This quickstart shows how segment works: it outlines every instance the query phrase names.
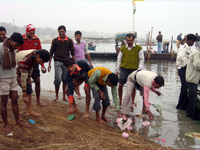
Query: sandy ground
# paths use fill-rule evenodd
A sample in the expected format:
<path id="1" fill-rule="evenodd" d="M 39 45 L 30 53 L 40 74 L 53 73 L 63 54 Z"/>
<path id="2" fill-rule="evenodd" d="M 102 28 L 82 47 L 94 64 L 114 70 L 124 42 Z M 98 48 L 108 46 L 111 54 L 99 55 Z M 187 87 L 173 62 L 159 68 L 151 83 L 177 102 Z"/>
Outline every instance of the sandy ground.
<path id="1" fill-rule="evenodd" d="M 22 109 L 24 104 L 22 101 L 21 93 L 19 91 L 19 101 L 20 115 L 23 120 L 23 122 L 29 124 L 28 121 L 30 119 L 34 120 L 37 124 L 31 124 L 31 128 L 19 127 L 15 126 L 15 122 L 13 112 L 12 114 L 11 104 L 8 104 L 8 117 L 10 126 L 14 133 L 12 137 L 5 137 L 4 126 L 2 119 L 0 119 L 1 124 L 0 125 L 0 149 L 55 149 L 121 149 L 125 150 L 130 149 L 146 149 L 150 150 L 161 149 L 172 149 L 168 147 L 163 147 L 163 143 L 157 143 L 153 142 L 152 138 L 147 137 L 145 134 L 136 130 L 129 131 L 130 137 L 128 138 L 123 138 L 121 134 L 124 133 L 117 126 L 115 122 L 116 118 L 116 114 L 115 110 L 111 106 L 108 110 L 106 116 L 113 121 L 109 124 L 105 125 L 100 125 L 95 122 L 95 112 L 90 109 L 90 118 L 86 119 L 82 118 L 83 113 L 85 108 L 85 101 L 83 97 L 82 100 L 76 100 L 79 108 L 79 112 L 75 113 L 75 119 L 69 122 L 67 113 L 68 107 L 68 103 L 64 102 L 60 99 L 57 102 L 52 101 L 55 95 L 53 92 L 46 92 L 42 91 L 41 96 L 41 100 L 46 106 L 44 107 L 40 107 L 36 105 L 35 95 L 33 95 L 32 107 L 34 111 L 42 114 L 40 117 L 26 116 L 26 111 Z M 60 98 L 62 97 L 60 93 Z"/>

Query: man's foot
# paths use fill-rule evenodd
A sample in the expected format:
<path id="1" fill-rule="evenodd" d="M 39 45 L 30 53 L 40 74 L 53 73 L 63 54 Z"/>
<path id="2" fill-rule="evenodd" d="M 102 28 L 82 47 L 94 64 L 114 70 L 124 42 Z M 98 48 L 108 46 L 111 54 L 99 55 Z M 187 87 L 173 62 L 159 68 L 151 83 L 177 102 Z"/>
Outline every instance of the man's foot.
<path id="1" fill-rule="evenodd" d="M 85 111 L 84 115 L 81 117 L 85 118 L 89 118 L 89 112 L 87 111 Z"/>
<path id="2" fill-rule="evenodd" d="M 65 97 L 64 99 L 63 97 L 63 101 L 68 102 L 70 101 Z"/>
<path id="3" fill-rule="evenodd" d="M 30 128 L 32 126 L 22 123 L 21 120 L 17 122 L 16 126 L 19 126 L 26 127 Z"/>
<path id="4" fill-rule="evenodd" d="M 142 114 L 148 114 L 148 111 L 144 109 L 142 110 Z"/>
<path id="5" fill-rule="evenodd" d="M 52 100 L 55 101 L 59 100 L 58 99 L 58 97 L 56 97 Z"/>
<path id="6" fill-rule="evenodd" d="M 73 113 L 80 111 L 79 110 L 77 107 L 73 109 L 72 112 Z"/>
<path id="7" fill-rule="evenodd" d="M 42 107 L 46 106 L 40 102 L 37 102 L 37 105 L 41 107 Z"/>
<path id="8" fill-rule="evenodd" d="M 25 110 L 27 109 L 27 104 L 26 104 L 21 108 Z"/>
<path id="9" fill-rule="evenodd" d="M 27 116 L 32 115 L 37 117 L 41 116 L 41 114 L 31 111 L 32 112 L 27 112 Z"/>
<path id="10" fill-rule="evenodd" d="M 106 122 L 111 122 L 111 120 L 110 120 L 104 116 L 103 116 L 100 118 Z"/>
<path id="11" fill-rule="evenodd" d="M 96 119 L 97 123 L 100 124 L 106 124 L 106 122 L 100 118 L 101 119 Z"/>
<path id="12" fill-rule="evenodd" d="M 8 125 L 6 126 L 5 127 L 6 136 L 13 136 L 13 132 Z"/>

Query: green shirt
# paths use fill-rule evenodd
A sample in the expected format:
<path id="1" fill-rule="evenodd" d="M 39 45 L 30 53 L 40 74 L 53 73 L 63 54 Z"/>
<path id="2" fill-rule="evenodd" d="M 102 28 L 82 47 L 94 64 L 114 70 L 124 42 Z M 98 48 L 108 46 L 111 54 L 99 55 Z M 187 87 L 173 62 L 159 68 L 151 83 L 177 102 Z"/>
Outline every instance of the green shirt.
<path id="1" fill-rule="evenodd" d="M 89 83 L 91 87 L 92 88 L 93 88 L 97 91 L 100 89 L 97 84 L 98 83 L 96 83 L 98 79 L 101 75 L 101 71 L 100 70 L 96 70 L 89 79 Z M 115 105 L 115 109 L 118 110 L 119 110 L 119 100 L 117 94 L 118 96 L 117 90 L 117 86 L 115 86 L 111 87 L 111 88 L 113 99 L 113 101 Z M 107 84 L 106 80 L 107 80 L 108 75 L 107 75 L 103 78 L 101 79 L 103 79 L 105 84 Z"/>

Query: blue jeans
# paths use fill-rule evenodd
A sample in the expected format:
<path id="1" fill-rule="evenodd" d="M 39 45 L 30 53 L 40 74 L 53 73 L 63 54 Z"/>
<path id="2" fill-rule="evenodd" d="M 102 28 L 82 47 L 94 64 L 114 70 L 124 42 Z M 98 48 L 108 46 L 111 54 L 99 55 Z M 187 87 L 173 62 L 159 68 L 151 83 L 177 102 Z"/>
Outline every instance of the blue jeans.
<path id="1" fill-rule="evenodd" d="M 158 42 L 158 53 L 162 53 L 162 42 Z"/>
<path id="2" fill-rule="evenodd" d="M 56 86 L 60 86 L 61 81 L 61 79 L 63 83 L 67 83 L 66 82 L 67 69 L 63 64 L 63 62 L 58 61 L 54 61 L 55 74 L 54 79 L 54 85 Z"/>

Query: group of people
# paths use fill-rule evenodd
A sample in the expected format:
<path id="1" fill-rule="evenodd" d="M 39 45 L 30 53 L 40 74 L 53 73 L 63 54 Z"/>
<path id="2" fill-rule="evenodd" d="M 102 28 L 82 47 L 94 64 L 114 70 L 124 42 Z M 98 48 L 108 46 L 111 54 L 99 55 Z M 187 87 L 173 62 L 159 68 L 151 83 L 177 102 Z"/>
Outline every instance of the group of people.
<path id="1" fill-rule="evenodd" d="M 54 64 L 55 74 L 54 78 L 55 92 L 56 94 L 53 100 L 57 101 L 59 97 L 58 96 L 60 84 L 63 82 L 63 101 L 69 102 L 68 115 L 73 114 L 79 110 L 74 97 L 74 93 L 77 93 L 79 99 L 81 99 L 81 95 L 79 90 L 79 86 L 84 83 L 85 98 L 86 108 L 83 117 L 88 118 L 90 113 L 89 111 L 91 99 L 91 90 L 94 98 L 93 110 L 95 110 L 97 123 L 103 124 L 110 121 L 105 115 L 110 102 L 107 86 L 111 87 L 112 94 L 115 107 L 117 113 L 117 117 L 127 116 L 134 107 L 134 102 L 136 91 L 136 89 L 140 91 L 140 94 L 143 98 L 143 106 L 142 113 L 147 113 L 150 119 L 154 118 L 150 110 L 149 95 L 150 90 L 160 96 L 161 94 L 157 89 L 164 86 L 164 78 L 151 71 L 144 70 L 144 53 L 142 47 L 139 45 L 134 43 L 135 39 L 134 35 L 130 33 L 126 35 L 126 43 L 121 47 L 117 58 L 116 71 L 115 73 L 102 66 L 94 68 L 91 61 L 86 42 L 81 40 L 83 34 L 79 31 L 76 31 L 74 35 L 75 39 L 74 41 L 66 35 L 66 28 L 62 25 L 58 27 L 58 32 L 59 36 L 53 39 L 51 44 L 50 53 L 46 50 L 42 49 L 39 38 L 35 34 L 35 28 L 32 24 L 26 25 L 26 32 L 24 35 L 14 32 L 8 39 L 6 36 L 6 30 L 4 27 L 0 27 L 0 39 L 2 43 L 0 43 L 0 83 L 1 111 L 2 117 L 5 124 L 5 131 L 8 135 L 12 135 L 12 131 L 9 126 L 7 119 L 7 111 L 6 107 L 9 97 L 11 100 L 12 108 L 16 118 L 17 125 L 29 127 L 31 126 L 22 123 L 19 114 L 19 110 L 17 102 L 18 97 L 17 90 L 17 86 L 20 85 L 22 92 L 22 98 L 26 105 L 27 115 L 41 116 L 40 114 L 35 112 L 31 109 L 31 93 L 33 92 L 31 84 L 32 83 L 31 78 L 34 80 L 35 84 L 36 97 L 38 106 L 44 106 L 40 100 L 40 74 L 39 65 L 41 65 L 41 72 L 51 71 L 51 62 L 54 58 Z M 189 99 L 196 100 L 194 96 L 194 90 L 197 85 L 197 76 L 193 74 L 191 76 L 191 68 L 187 69 L 185 67 L 188 61 L 188 65 L 193 66 L 192 72 L 198 73 L 199 63 L 196 54 L 200 54 L 199 49 L 197 49 L 194 54 L 192 53 L 189 60 L 189 46 L 192 46 L 197 37 L 189 34 L 187 37 L 187 42 L 178 52 L 177 61 L 177 65 L 179 65 L 182 87 L 179 102 L 186 109 L 183 103 L 188 100 L 183 100 L 186 87 L 184 86 L 187 80 L 189 89 Z M 189 101 L 187 115 L 192 117 L 194 109 L 194 103 Z M 122 104 L 123 88 L 127 81 L 127 87 L 123 102 Z M 183 73 L 186 70 L 186 81 L 184 81 Z M 49 62 L 47 70 L 44 65 L 45 62 Z M 85 54 L 89 62 L 88 64 L 85 60 Z M 102 112 L 100 115 L 101 105 L 102 104 Z M 199 119 L 197 118 L 190 117 L 194 119 Z"/>
<path id="2" fill-rule="evenodd" d="M 195 45 L 196 49 L 191 52 L 191 48 L 190 48 L 198 39 L 196 35 L 192 34 L 188 34 L 186 37 L 186 43 L 178 49 L 177 54 L 176 64 L 178 68 L 178 73 L 180 78 L 181 84 L 181 90 L 180 92 L 178 104 L 177 104 L 176 108 L 182 110 L 186 110 L 186 116 L 187 116 L 195 120 L 200 120 L 199 113 L 197 106 L 197 102 L 199 101 L 197 97 L 197 90 L 200 77 L 200 49 L 199 45 Z"/>

